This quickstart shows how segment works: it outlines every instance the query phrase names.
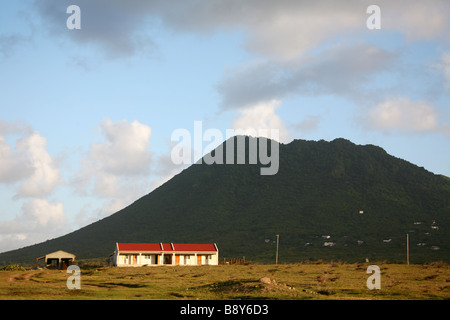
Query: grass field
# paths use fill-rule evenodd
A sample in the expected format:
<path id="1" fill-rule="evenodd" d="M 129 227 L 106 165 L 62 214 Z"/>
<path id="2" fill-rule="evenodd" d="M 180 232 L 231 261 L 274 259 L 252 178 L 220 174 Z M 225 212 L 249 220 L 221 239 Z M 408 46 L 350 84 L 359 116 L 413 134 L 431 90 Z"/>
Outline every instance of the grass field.
<path id="1" fill-rule="evenodd" d="M 382 299 L 386 300 L 433 299 L 450 299 L 450 270 L 448 265 L 441 263 L 426 265 L 413 265 L 377 264 L 381 270 L 381 289 L 369 290 L 366 285 L 367 278 L 371 275 L 366 273 L 368 264 L 317 263 L 313 264 L 251 265 L 187 266 L 164 266 L 125 268 L 112 268 L 108 267 L 81 269 L 81 289 L 68 289 L 66 283 L 70 275 L 64 271 L 43 269 L 22 271 L 0 271 L 0 299 L 42 299 L 46 300 L 61 299 L 105 300 L 112 299 L 160 299 L 167 300 L 180 299 L 205 300 L 258 299 L 281 300 L 304 299 Z"/>

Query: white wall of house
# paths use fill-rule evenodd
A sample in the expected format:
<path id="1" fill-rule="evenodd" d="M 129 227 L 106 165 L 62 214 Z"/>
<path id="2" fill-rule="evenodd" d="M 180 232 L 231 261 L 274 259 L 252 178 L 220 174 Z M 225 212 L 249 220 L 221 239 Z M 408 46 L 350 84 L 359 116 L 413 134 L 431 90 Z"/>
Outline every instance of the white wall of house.
<path id="1" fill-rule="evenodd" d="M 110 257 L 110 266 L 124 266 L 165 265 L 169 264 L 174 265 L 218 265 L 219 261 L 218 255 L 218 251 L 214 252 L 187 252 L 183 251 L 165 252 L 160 251 L 156 252 L 138 252 L 134 251 L 126 252 L 120 252 L 117 243 L 116 245 L 116 249 Z"/>
<path id="2" fill-rule="evenodd" d="M 139 253 L 123 253 L 119 252 L 119 254 L 115 253 L 111 256 L 110 266 L 132 266 L 155 265 L 163 265 L 163 255 L 160 253 L 145 253 L 147 252 Z M 171 265 L 198 265 L 198 261 L 202 265 L 218 265 L 218 253 L 189 253 L 177 252 L 175 253 L 164 253 L 164 256 L 171 256 Z M 159 261 L 157 261 L 157 255 L 160 254 Z M 176 258 L 177 255 L 180 258 Z"/>
<path id="3" fill-rule="evenodd" d="M 207 260 L 206 264 L 211 265 L 218 265 L 219 261 L 218 260 L 218 254 L 213 254 L 208 256 L 207 257 L 208 260 Z"/>

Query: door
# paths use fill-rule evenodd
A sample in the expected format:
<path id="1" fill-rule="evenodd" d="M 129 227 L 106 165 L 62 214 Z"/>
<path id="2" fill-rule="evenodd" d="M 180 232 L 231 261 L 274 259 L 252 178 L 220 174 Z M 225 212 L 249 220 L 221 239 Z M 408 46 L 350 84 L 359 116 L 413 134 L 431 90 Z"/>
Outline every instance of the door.
<path id="1" fill-rule="evenodd" d="M 202 256 L 201 255 L 197 255 L 197 265 L 201 265 L 201 260 Z"/>
<path id="2" fill-rule="evenodd" d="M 180 264 L 180 257 L 181 256 L 177 255 L 175 257 L 175 264 L 178 265 Z"/>

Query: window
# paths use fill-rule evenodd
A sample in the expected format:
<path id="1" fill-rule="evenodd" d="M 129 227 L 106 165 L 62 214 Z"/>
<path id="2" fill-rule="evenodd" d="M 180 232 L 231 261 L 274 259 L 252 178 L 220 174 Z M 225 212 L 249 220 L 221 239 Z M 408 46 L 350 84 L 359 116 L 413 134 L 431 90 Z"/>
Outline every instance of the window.
<path id="1" fill-rule="evenodd" d="M 129 264 L 129 256 L 127 255 L 121 255 L 121 260 L 123 264 Z"/>

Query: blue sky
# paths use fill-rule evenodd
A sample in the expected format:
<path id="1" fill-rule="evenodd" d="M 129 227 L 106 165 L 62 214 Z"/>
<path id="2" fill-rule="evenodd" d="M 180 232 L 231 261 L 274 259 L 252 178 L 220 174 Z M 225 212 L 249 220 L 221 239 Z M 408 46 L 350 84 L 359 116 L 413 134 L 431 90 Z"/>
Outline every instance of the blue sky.
<path id="1" fill-rule="evenodd" d="M 450 3 L 444 0 L 420 1 L 377 1 L 381 11 L 381 30 L 369 30 L 366 26 L 368 1 L 263 1 L 188 0 L 184 1 L 30 0 L 26 1 L 2 1 L 0 7 L 0 252 L 22 247 L 62 235 L 116 212 L 152 190 L 182 170 L 171 161 L 171 134 L 179 127 L 193 132 L 194 121 L 202 121 L 203 129 L 216 128 L 223 132 L 230 128 L 279 129 L 281 142 L 288 143 L 294 139 L 332 140 L 341 136 L 358 144 L 377 144 L 389 153 L 423 167 L 432 172 L 450 176 Z M 66 25 L 68 5 L 80 6 L 81 30 L 69 30 Z"/>

